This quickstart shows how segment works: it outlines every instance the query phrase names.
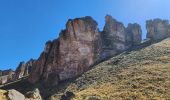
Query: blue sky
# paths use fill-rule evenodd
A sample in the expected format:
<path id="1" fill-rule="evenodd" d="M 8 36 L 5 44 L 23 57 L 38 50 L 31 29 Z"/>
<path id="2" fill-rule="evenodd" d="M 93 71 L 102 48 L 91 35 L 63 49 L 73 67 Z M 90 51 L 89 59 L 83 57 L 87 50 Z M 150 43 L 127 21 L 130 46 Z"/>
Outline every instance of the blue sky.
<path id="1" fill-rule="evenodd" d="M 31 58 L 38 58 L 41 52 L 43 51 L 45 42 L 53 39 L 58 37 L 60 30 L 65 28 L 65 23 L 69 18 L 73 18 L 85 16 L 91 16 L 98 22 L 100 30 L 102 30 L 104 23 L 104 18 L 107 13 L 111 15 L 118 20 L 122 22 L 127 26 L 129 22 L 133 23 L 135 22 L 139 23 L 142 27 L 144 33 L 146 33 L 145 28 L 145 21 L 148 19 L 159 18 L 166 19 L 170 19 L 170 8 L 169 3 L 170 5 L 170 0 L 0 0 L 0 69 L 6 69 L 10 68 L 15 69 L 20 61 L 27 61 Z M 142 36 L 145 37 L 145 34 Z"/>

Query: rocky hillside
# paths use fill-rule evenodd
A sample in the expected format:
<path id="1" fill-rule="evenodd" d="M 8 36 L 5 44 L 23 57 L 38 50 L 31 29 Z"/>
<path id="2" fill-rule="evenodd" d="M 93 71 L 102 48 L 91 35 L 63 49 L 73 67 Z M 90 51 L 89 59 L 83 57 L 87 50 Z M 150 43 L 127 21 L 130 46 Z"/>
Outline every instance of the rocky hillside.
<path id="1" fill-rule="evenodd" d="M 157 43 L 153 44 L 150 46 L 142 48 L 133 48 L 132 51 L 127 51 L 104 62 L 96 66 L 79 77 L 74 81 L 73 82 L 69 82 L 63 86 L 63 84 L 61 85 L 62 89 L 58 90 L 57 91 L 56 95 L 51 96 L 51 100 L 55 100 L 59 97 L 61 97 L 62 93 L 66 92 L 67 91 L 73 92 L 75 94 L 75 98 L 72 100 L 125 100 L 129 99 L 140 100 L 152 99 L 157 100 L 165 100 L 170 99 L 170 38 L 169 38 Z"/>
<path id="2" fill-rule="evenodd" d="M 120 22 L 116 20 L 109 15 L 108 14 L 105 18 L 105 25 L 103 31 L 99 31 L 97 22 L 91 17 L 88 16 L 80 18 L 72 19 L 68 20 L 66 24 L 66 29 L 65 29 L 61 31 L 59 36 L 56 40 L 50 41 L 46 43 L 44 51 L 41 54 L 39 58 L 35 61 L 33 72 L 31 72 L 31 75 L 29 79 L 29 82 L 34 84 L 35 83 L 40 81 L 41 82 L 48 86 L 48 85 L 53 86 L 58 85 L 58 82 L 72 78 L 76 77 L 76 76 L 80 75 L 86 71 L 92 66 L 109 57 L 113 56 L 141 43 L 142 32 L 141 29 L 140 25 L 136 24 L 129 24 L 127 28 Z"/>
<path id="3" fill-rule="evenodd" d="M 65 98 L 72 98 L 80 100 L 84 99 L 91 100 L 95 99 L 99 100 L 126 99 L 157 99 L 162 98 L 169 99 L 169 80 L 169 69 L 170 61 L 169 63 L 170 47 L 170 39 L 162 40 L 170 36 L 170 25 L 168 21 L 159 19 L 150 20 L 146 21 L 147 37 L 146 41 L 142 41 L 142 31 L 140 26 L 136 23 L 132 24 L 130 22 L 126 28 L 121 22 L 120 22 L 108 15 L 105 18 L 105 24 L 103 30 L 99 31 L 97 22 L 93 18 L 88 16 L 80 18 L 73 19 L 69 19 L 66 24 L 66 28 L 60 32 L 60 34 L 58 38 L 52 41 L 48 41 L 45 45 L 45 47 L 39 58 L 36 60 L 31 60 L 26 63 L 22 62 L 19 65 L 14 75 L 18 79 L 26 75 L 30 75 L 29 76 L 28 80 L 26 79 L 20 81 L 3 87 L 3 89 L 15 89 L 25 94 L 33 88 L 39 88 L 42 96 L 45 100 L 51 96 L 50 100 L 55 100 L 61 98 L 61 100 L 68 100 Z"/>

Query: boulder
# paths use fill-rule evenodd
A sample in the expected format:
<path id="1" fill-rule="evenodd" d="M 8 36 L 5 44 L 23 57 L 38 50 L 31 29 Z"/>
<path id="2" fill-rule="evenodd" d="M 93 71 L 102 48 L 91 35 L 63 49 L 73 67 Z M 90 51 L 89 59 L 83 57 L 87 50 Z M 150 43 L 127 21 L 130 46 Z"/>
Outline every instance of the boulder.
<path id="1" fill-rule="evenodd" d="M 36 89 L 32 91 L 27 93 L 26 96 L 27 99 L 25 100 L 42 100 L 42 98 L 40 94 L 40 91 L 37 89 Z"/>
<path id="2" fill-rule="evenodd" d="M 25 96 L 19 92 L 13 89 L 12 90 L 8 90 L 8 96 L 9 100 L 25 100 Z"/>

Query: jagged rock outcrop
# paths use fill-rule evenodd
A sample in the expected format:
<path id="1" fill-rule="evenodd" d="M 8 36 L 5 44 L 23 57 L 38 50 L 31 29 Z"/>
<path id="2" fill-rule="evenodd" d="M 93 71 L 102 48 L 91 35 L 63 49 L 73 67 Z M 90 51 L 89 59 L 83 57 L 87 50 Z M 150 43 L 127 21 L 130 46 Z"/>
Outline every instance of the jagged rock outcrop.
<path id="1" fill-rule="evenodd" d="M 26 76 L 30 74 L 32 72 L 33 68 L 33 64 L 34 64 L 36 60 L 32 59 L 30 59 L 25 65 L 25 69 L 24 76 Z"/>
<path id="2" fill-rule="evenodd" d="M 49 84 L 50 86 L 57 85 L 59 81 L 69 79 L 81 74 L 89 69 L 90 66 L 107 58 L 115 55 L 129 49 L 134 46 L 141 45 L 142 37 L 142 31 L 140 25 L 136 23 L 130 24 L 126 27 L 120 22 L 116 20 L 109 15 L 105 16 L 105 25 L 103 30 L 101 33 L 98 29 L 97 22 L 90 17 L 77 18 L 73 20 L 68 20 L 67 24 L 65 29 L 60 32 L 59 38 L 52 41 L 48 41 L 45 46 L 44 50 L 41 54 L 39 58 L 32 64 L 33 67 L 29 78 L 29 82 L 34 83 L 38 81 L 42 81 L 48 85 Z M 169 29 L 170 31 L 170 26 L 167 20 L 154 19 L 154 20 L 147 21 L 147 37 L 153 41 L 162 39 L 168 37 L 170 34 Z"/>
<path id="3" fill-rule="evenodd" d="M 50 41 L 46 43 L 45 49 L 38 59 L 35 63 L 34 66 L 35 68 L 29 79 L 30 82 L 34 83 L 37 81 L 42 79 L 44 81 L 50 83 L 50 85 L 56 85 L 58 82 L 58 80 L 63 80 L 75 77 L 75 76 L 79 75 L 87 70 L 91 65 L 95 63 L 96 59 L 99 57 L 100 47 L 100 34 L 97 25 L 96 21 L 95 21 L 90 17 L 84 17 L 82 18 L 78 18 L 73 20 L 69 20 L 66 25 L 66 29 L 61 31 L 59 38 L 53 41 Z"/>
<path id="4" fill-rule="evenodd" d="M 16 80 L 28 75 L 32 72 L 33 68 L 33 64 L 35 63 L 35 60 L 31 59 L 26 63 L 24 62 L 20 62 L 20 63 L 17 68 L 15 72 Z"/>
<path id="5" fill-rule="evenodd" d="M 102 52 L 101 56 L 103 56 L 100 58 L 106 58 L 112 56 L 121 52 L 135 45 L 139 45 L 141 43 L 142 37 L 142 33 L 140 25 L 136 24 L 137 23 L 133 24 L 129 24 L 127 28 L 120 22 L 119 22 L 115 19 L 111 17 L 113 16 L 107 15 L 105 18 L 105 25 L 103 31 L 101 35 L 102 35 Z"/>
<path id="6" fill-rule="evenodd" d="M 20 63 L 17 68 L 16 71 L 16 79 L 19 79 L 23 77 L 25 72 L 25 68 L 26 70 L 25 66 L 25 62 L 20 62 Z"/>
<path id="7" fill-rule="evenodd" d="M 163 39 L 170 36 L 170 25 L 168 20 L 154 19 L 155 20 L 150 20 L 146 21 L 147 36 L 147 38 L 149 38 L 153 41 L 155 41 Z"/>
<path id="8" fill-rule="evenodd" d="M 135 46 L 141 44 L 142 38 L 142 33 L 141 26 L 140 25 L 136 23 L 132 24 L 131 23 L 127 25 L 129 26 L 126 28 L 126 44 L 128 47 L 133 46 Z"/>
<path id="9" fill-rule="evenodd" d="M 10 82 L 14 80 L 15 72 L 11 69 L 7 70 L 0 71 L 0 84 L 4 84 L 8 82 Z"/>

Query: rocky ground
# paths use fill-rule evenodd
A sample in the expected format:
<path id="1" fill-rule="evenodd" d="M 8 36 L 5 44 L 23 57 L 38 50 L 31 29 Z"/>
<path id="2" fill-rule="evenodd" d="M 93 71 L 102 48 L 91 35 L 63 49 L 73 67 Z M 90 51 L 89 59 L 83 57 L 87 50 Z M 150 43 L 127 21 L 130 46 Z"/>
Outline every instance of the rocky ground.
<path id="1" fill-rule="evenodd" d="M 169 38 L 157 43 L 156 43 L 150 46 L 140 49 L 136 49 L 132 51 L 128 52 L 125 52 L 102 63 L 96 66 L 91 70 L 88 71 L 78 78 L 72 82 L 64 83 L 66 84 L 61 84 L 62 89 L 56 90 L 51 90 L 57 92 L 57 93 L 51 97 L 51 100 L 55 100 L 61 96 L 63 92 L 69 91 L 74 93 L 76 95 L 75 96 L 74 100 L 131 100 L 129 99 L 138 100 L 144 100 L 148 99 L 161 100 L 170 99 L 170 38 Z"/>

